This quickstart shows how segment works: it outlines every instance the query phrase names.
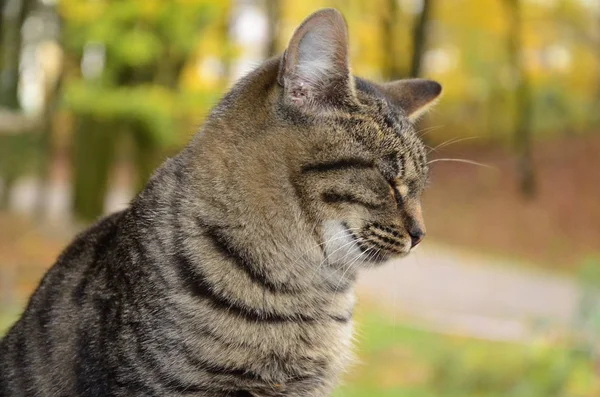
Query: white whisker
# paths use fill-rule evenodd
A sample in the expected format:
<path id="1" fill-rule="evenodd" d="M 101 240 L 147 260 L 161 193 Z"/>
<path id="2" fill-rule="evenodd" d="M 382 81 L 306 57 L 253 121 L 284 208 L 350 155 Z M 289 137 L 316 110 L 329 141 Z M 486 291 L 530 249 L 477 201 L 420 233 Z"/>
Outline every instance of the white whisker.
<path id="1" fill-rule="evenodd" d="M 464 159 L 442 158 L 440 159 L 435 159 L 431 160 L 426 164 L 432 164 L 438 162 L 455 162 L 469 164 L 479 166 L 496 170 L 498 170 L 498 167 L 493 166 L 486 164 L 480 163 L 475 161 Z"/>
<path id="2" fill-rule="evenodd" d="M 432 148 L 430 148 L 430 153 L 432 152 L 436 152 L 440 149 L 457 143 L 469 140 L 478 139 L 482 138 L 479 136 L 475 136 L 477 137 L 454 138 L 453 138 L 442 143 Z"/>
<path id="3" fill-rule="evenodd" d="M 356 243 L 357 242 L 353 239 L 349 242 L 344 244 L 333 251 L 333 252 L 326 254 L 324 258 L 314 270 L 311 278 L 310 280 L 311 282 L 314 278 L 318 273 L 318 272 L 321 268 L 329 259 L 333 254 L 348 246 Z"/>
<path id="4" fill-rule="evenodd" d="M 341 236 L 333 237 L 325 241 L 312 246 L 304 251 L 297 259 L 296 257 L 296 261 L 292 263 L 292 265 L 296 265 L 300 260 L 302 260 L 305 255 L 314 249 L 319 247 L 323 247 L 324 245 L 337 240 L 347 238 L 347 235 L 345 235 Z M 359 231 L 360 229 L 359 228 L 351 229 L 353 228 L 348 228 L 348 230 L 355 231 Z"/>
<path id="5" fill-rule="evenodd" d="M 362 251 L 357 255 L 350 261 L 345 265 L 345 269 L 342 274 L 334 290 L 334 293 L 331 301 L 330 304 L 333 303 L 333 300 L 344 278 L 344 277 L 347 273 L 360 259 L 370 248 L 368 248 L 367 251 L 363 252 Z"/>
<path id="6" fill-rule="evenodd" d="M 439 129 L 443 127 L 443 126 L 439 125 L 441 126 L 433 126 L 425 128 L 422 129 L 415 132 L 415 133 L 421 137 L 431 132 Z"/>

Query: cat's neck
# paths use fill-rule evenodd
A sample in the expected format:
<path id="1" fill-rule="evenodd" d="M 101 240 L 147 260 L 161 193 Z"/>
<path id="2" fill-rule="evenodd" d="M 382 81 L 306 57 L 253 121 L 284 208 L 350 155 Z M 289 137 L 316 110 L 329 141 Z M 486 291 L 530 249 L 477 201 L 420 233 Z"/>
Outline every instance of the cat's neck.
<path id="1" fill-rule="evenodd" d="M 190 160 L 190 150 L 185 151 L 166 162 L 155 174 L 146 188 L 133 203 L 133 210 L 146 226 L 169 252 L 175 255 L 183 243 L 201 265 L 204 252 L 217 252 L 238 270 L 243 270 L 249 278 L 262 281 L 269 290 L 304 291 L 320 290 L 339 293 L 349 290 L 353 285 L 356 274 L 352 271 L 344 271 L 330 267 L 320 242 L 321 232 L 317 226 L 309 224 L 303 217 L 301 209 L 281 201 L 271 207 L 252 203 L 247 194 L 235 194 L 235 181 L 223 180 L 213 174 L 214 168 L 207 168 L 200 179 L 195 171 L 197 163 Z"/>

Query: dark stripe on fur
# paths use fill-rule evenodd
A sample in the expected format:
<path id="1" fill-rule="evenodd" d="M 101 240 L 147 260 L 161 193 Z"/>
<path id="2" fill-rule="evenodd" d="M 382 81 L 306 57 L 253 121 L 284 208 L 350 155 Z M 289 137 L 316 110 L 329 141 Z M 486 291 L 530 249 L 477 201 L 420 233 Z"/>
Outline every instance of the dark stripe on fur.
<path id="1" fill-rule="evenodd" d="M 196 266 L 182 253 L 178 253 L 175 258 L 175 262 L 181 279 L 188 290 L 194 295 L 210 302 L 213 308 L 222 311 L 231 313 L 250 322 L 266 322 L 270 323 L 293 322 L 311 323 L 321 320 L 300 314 L 296 314 L 292 316 L 283 315 L 255 308 L 252 308 L 234 301 L 216 292 L 211 284 L 207 281 L 205 277 L 199 273 Z M 333 316 L 329 316 L 330 320 L 343 323 L 350 321 L 350 317 Z"/>
<path id="2" fill-rule="evenodd" d="M 379 238 L 379 236 L 372 234 L 370 238 L 367 240 L 368 244 L 372 245 L 379 249 L 382 253 L 388 251 L 396 252 L 397 253 L 401 253 L 401 252 L 398 248 L 391 244 L 385 242 Z"/>
<path id="3" fill-rule="evenodd" d="M 208 225 L 199 219 L 198 224 L 204 231 L 204 235 L 210 238 L 215 249 L 219 251 L 225 258 L 229 258 L 238 268 L 248 275 L 252 282 L 273 293 L 299 293 L 296 289 L 281 283 L 275 283 L 268 280 L 267 276 L 257 270 L 253 265 L 253 261 L 249 254 L 238 248 L 234 244 L 221 227 Z"/>
<path id="4" fill-rule="evenodd" d="M 213 376 L 233 377 L 245 381 L 262 383 L 266 381 L 261 375 L 245 369 L 221 366 L 200 358 L 187 347 L 183 341 L 173 341 L 169 344 L 146 341 L 142 341 L 140 337 L 136 337 L 138 358 L 147 363 L 146 368 L 152 371 L 155 376 L 151 379 L 156 379 L 160 385 L 164 388 L 174 392 L 183 393 L 216 392 L 217 390 L 208 384 L 202 383 L 191 383 L 181 380 L 178 373 L 174 372 L 169 372 L 169 368 L 165 368 L 157 358 L 157 356 L 177 353 L 176 356 L 181 358 L 189 367 L 199 371 L 203 371 Z M 161 337 L 160 340 L 169 340 L 165 337 Z M 144 334 L 150 334 L 147 330 Z M 220 392 L 226 392 L 222 390 L 218 390 Z M 223 384 L 219 382 L 215 384 Z"/>
<path id="5" fill-rule="evenodd" d="M 25 333 L 21 333 L 16 336 L 15 344 L 12 352 L 14 363 L 14 376 L 13 380 L 16 380 L 16 383 L 20 385 L 20 390 L 27 391 L 31 385 L 31 368 L 27 359 L 29 355 L 27 349 L 26 340 L 27 336 Z"/>
<path id="6" fill-rule="evenodd" d="M 332 171 L 349 169 L 358 168 L 374 168 L 374 162 L 365 159 L 357 158 L 347 158 L 330 162 L 326 162 L 303 165 L 301 169 L 302 173 L 323 172 L 328 172 Z"/>
<path id="7" fill-rule="evenodd" d="M 52 350 L 54 346 L 52 339 L 51 327 L 55 314 L 53 309 L 60 292 L 57 290 L 61 285 L 61 280 L 53 280 L 56 284 L 49 285 L 45 295 L 40 303 L 40 308 L 37 312 L 37 327 L 39 334 L 37 342 L 39 343 L 40 349 L 43 352 L 44 356 L 50 358 L 52 354 Z M 62 279 L 62 275 L 59 275 L 60 279 Z"/>
<path id="8" fill-rule="evenodd" d="M 77 344 L 77 356 L 76 363 L 74 368 L 76 381 L 75 387 L 77 395 L 88 396 L 107 396 L 112 394 L 111 385 L 114 379 L 114 375 L 108 362 L 105 346 L 106 340 L 102 338 L 107 336 L 107 333 L 103 332 L 103 328 L 108 326 L 110 320 L 108 312 L 110 303 L 105 301 L 103 302 L 93 296 L 89 298 L 96 300 L 95 309 L 98 314 L 98 319 L 93 323 L 87 324 L 81 331 Z"/>
<path id="9" fill-rule="evenodd" d="M 360 205 L 369 209 L 375 210 L 380 208 L 383 206 L 372 203 L 366 201 L 350 193 L 339 193 L 331 191 L 328 191 L 321 194 L 323 201 L 329 204 L 337 204 L 342 203 L 355 204 Z"/>
<path id="10" fill-rule="evenodd" d="M 402 244 L 401 241 L 395 239 L 385 235 L 380 231 L 376 229 L 371 229 L 371 235 L 392 246 L 398 246 Z"/>
<path id="11" fill-rule="evenodd" d="M 204 371 L 212 375 L 229 376 L 252 381 L 264 381 L 262 376 L 246 369 L 240 368 L 222 366 L 205 360 L 200 358 L 186 346 L 184 342 L 179 342 L 173 347 L 158 345 L 157 348 L 160 352 L 161 349 L 165 354 L 168 353 L 165 349 L 174 349 L 178 352 L 180 357 L 184 358 L 193 368 Z M 202 335 L 206 335 L 203 331 Z"/>
<path id="12" fill-rule="evenodd" d="M 403 237 L 401 233 L 391 228 L 382 225 L 378 223 L 372 223 L 369 227 L 370 230 L 375 230 L 379 229 L 384 232 L 390 234 L 395 237 L 399 239 L 402 239 Z"/>
<path id="13" fill-rule="evenodd" d="M 151 364 L 145 367 L 150 370 L 153 376 L 151 381 L 158 383 L 162 388 L 172 392 L 185 394 L 188 393 L 198 393 L 212 391 L 209 388 L 202 385 L 185 382 L 177 378 L 177 374 L 173 374 L 166 372 L 169 368 L 165 368 L 162 364 L 157 361 L 152 352 L 159 349 L 151 349 L 147 342 L 142 342 L 139 337 L 136 340 L 137 350 L 138 356 L 142 361 Z"/>

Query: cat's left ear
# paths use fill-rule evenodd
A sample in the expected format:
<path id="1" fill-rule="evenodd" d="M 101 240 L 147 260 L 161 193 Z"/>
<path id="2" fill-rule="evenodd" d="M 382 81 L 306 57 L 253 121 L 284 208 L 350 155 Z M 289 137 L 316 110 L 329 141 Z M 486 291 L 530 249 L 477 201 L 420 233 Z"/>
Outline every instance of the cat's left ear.
<path id="1" fill-rule="evenodd" d="M 383 90 L 387 97 L 391 100 L 393 104 L 404 110 L 411 121 L 414 121 L 434 106 L 442 91 L 442 86 L 436 81 L 424 79 L 404 79 L 383 84 Z"/>
<path id="2" fill-rule="evenodd" d="M 348 56 L 348 36 L 346 23 L 340 12 L 334 9 L 323 9 L 312 14 L 296 29 L 283 56 L 280 67 L 278 81 L 284 88 L 286 99 L 297 106 L 318 105 L 333 105 L 343 103 L 354 95 L 351 88 L 352 80 L 350 74 Z"/>

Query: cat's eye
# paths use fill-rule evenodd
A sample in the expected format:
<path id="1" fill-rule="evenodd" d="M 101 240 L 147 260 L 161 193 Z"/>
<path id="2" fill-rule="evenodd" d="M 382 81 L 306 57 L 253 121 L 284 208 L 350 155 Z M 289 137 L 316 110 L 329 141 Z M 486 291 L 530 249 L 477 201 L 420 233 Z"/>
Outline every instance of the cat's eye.
<path id="1" fill-rule="evenodd" d="M 406 185 L 397 183 L 397 181 L 390 181 L 388 182 L 392 190 L 392 194 L 394 198 L 394 200 L 399 204 L 397 205 L 402 205 L 404 201 L 404 198 L 408 192 L 408 188 Z"/>

